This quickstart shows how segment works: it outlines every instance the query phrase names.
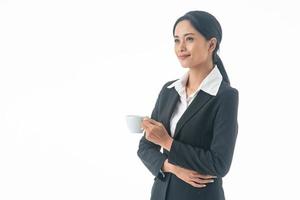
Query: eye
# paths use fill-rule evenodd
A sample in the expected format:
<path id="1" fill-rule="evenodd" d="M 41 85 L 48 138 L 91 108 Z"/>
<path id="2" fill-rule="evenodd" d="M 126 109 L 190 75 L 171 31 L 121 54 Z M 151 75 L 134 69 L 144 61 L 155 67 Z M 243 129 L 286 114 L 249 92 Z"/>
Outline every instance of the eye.
<path id="1" fill-rule="evenodd" d="M 194 41 L 194 38 L 192 37 L 187 37 L 186 40 L 188 41 L 192 41 L 190 42 Z"/>
<path id="2" fill-rule="evenodd" d="M 177 39 L 174 39 L 175 44 L 176 43 L 179 43 L 179 39 L 175 38 Z"/>

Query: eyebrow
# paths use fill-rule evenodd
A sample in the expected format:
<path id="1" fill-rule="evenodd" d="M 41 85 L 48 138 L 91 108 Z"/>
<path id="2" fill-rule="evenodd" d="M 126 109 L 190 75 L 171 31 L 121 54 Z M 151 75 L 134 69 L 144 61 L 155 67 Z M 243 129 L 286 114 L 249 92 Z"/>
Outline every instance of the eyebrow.
<path id="1" fill-rule="evenodd" d="M 183 35 L 184 37 L 188 35 L 196 35 L 193 33 L 187 33 Z M 175 38 L 178 38 L 180 36 L 174 35 Z"/>

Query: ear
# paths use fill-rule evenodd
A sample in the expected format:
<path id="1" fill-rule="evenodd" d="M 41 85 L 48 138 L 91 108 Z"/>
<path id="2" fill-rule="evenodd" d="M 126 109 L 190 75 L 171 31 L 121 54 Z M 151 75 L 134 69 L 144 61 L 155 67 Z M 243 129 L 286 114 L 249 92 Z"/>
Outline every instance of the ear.
<path id="1" fill-rule="evenodd" d="M 217 43 L 217 39 L 214 37 L 210 39 L 209 42 L 209 52 L 213 53 L 216 47 Z"/>

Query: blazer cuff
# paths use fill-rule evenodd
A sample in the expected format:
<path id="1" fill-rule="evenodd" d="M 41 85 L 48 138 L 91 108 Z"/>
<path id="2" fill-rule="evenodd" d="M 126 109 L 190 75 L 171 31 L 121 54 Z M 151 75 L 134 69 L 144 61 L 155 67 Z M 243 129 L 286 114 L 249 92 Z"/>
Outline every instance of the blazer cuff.
<path id="1" fill-rule="evenodd" d="M 175 140 L 173 140 L 168 156 L 168 161 L 173 164 L 176 165 L 180 165 L 177 161 L 178 154 L 177 152 L 179 147 L 178 146 L 178 142 Z"/>
<path id="2" fill-rule="evenodd" d="M 162 170 L 163 165 L 165 161 L 167 158 L 168 157 L 164 154 L 163 153 L 163 158 L 162 160 L 161 158 L 159 171 L 156 177 L 160 179 L 160 180 L 164 180 L 166 176 L 166 175 Z"/>

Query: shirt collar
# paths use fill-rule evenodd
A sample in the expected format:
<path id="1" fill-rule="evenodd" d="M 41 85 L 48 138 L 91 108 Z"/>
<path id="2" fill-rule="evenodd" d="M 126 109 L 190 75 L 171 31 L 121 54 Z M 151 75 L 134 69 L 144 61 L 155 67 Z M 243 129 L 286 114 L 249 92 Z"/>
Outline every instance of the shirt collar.
<path id="1" fill-rule="evenodd" d="M 212 70 L 205 78 L 194 93 L 194 94 L 202 90 L 207 93 L 211 95 L 216 96 L 217 93 L 221 84 L 223 78 L 217 66 L 215 66 Z M 179 94 L 180 95 L 184 93 L 185 93 L 185 89 L 189 74 L 189 72 L 186 72 L 181 78 L 174 82 L 169 86 L 166 88 L 171 88 L 175 87 L 176 90 Z"/>

